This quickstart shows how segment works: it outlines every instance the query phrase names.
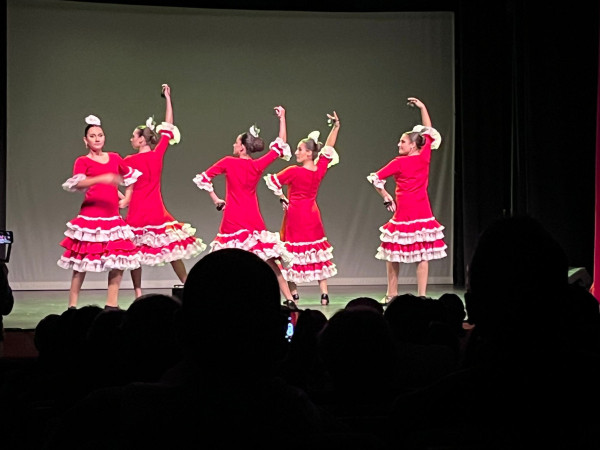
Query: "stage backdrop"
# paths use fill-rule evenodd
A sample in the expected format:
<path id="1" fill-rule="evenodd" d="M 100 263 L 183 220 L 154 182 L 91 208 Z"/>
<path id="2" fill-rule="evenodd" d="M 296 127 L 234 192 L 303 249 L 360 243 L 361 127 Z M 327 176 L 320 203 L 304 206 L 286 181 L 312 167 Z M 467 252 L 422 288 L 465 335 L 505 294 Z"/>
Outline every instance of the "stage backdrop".
<path id="1" fill-rule="evenodd" d="M 105 149 L 126 155 L 132 152 L 129 140 L 132 130 L 152 114 L 159 122 L 164 116 L 164 101 L 160 96 L 162 82 L 171 84 L 175 120 L 183 139 L 166 153 L 163 176 L 163 194 L 167 208 L 178 219 L 192 224 L 206 244 L 216 235 L 221 217 L 205 191 L 199 190 L 191 180 L 221 157 L 230 154 L 235 137 L 256 123 L 267 143 L 276 137 L 279 124 L 272 108 L 281 104 L 287 109 L 288 141 L 294 150 L 299 139 L 318 129 L 324 142 L 329 131 L 326 114 L 337 110 L 342 124 L 336 147 L 342 161 L 323 180 L 318 201 L 339 272 L 329 283 L 333 285 L 385 285 L 385 263 L 374 258 L 379 241 L 379 227 L 390 218 L 379 196 L 365 178 L 397 155 L 398 136 L 420 122 L 419 111 L 405 106 L 408 95 L 423 99 L 443 140 L 441 148 L 433 153 L 429 189 L 434 215 L 445 227 L 448 258 L 430 263 L 431 284 L 452 284 L 453 236 L 454 92 L 454 14 L 446 12 L 335 13 L 226 10 L 83 3 L 62 1 L 9 0 L 7 7 L 7 227 L 15 236 L 10 266 L 10 282 L 14 289 L 68 289 L 71 273 L 56 266 L 66 222 L 77 214 L 83 195 L 64 191 L 60 185 L 71 176 L 74 158 L 86 153 L 82 139 L 87 114 L 100 116 L 107 139 Z M 279 229 L 282 213 L 278 199 L 261 182 L 258 193 L 266 225 L 274 231 Z M 149 288 L 171 287 L 177 280 L 170 266 L 144 269 L 144 285 Z M 106 274 L 88 274 L 83 288 L 105 288 Z M 415 265 L 401 265 L 400 284 L 415 284 Z M 276 172 L 295 162 L 276 161 L 266 172 Z M 218 195 L 225 196 L 223 176 L 213 180 Z M 125 274 L 123 288 L 131 287 L 129 275 Z M 394 181 L 389 178 L 386 188 L 393 193 Z M 190 268 L 202 255 L 185 263 Z"/>

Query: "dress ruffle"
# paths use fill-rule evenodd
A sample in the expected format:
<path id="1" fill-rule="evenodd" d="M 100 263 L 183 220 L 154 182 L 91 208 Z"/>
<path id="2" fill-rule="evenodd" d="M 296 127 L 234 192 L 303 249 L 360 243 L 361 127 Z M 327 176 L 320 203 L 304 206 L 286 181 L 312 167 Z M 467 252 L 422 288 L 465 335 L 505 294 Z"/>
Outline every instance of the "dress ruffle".
<path id="1" fill-rule="evenodd" d="M 398 262 L 409 263 L 439 259 L 443 258 L 447 256 L 446 251 L 447 246 L 443 240 L 444 236 L 443 231 L 444 227 L 433 217 L 430 218 L 405 222 L 398 222 L 391 220 L 380 228 L 381 233 L 380 237 L 381 243 L 375 256 L 378 259 L 393 262 Z"/>
<path id="2" fill-rule="evenodd" d="M 274 141 L 270 143 L 269 148 L 277 152 L 280 158 L 288 162 L 291 158 L 291 150 L 289 145 L 284 140 L 278 137 Z"/>
<path id="3" fill-rule="evenodd" d="M 80 272 L 101 272 L 115 269 L 122 270 L 140 268 L 140 255 L 132 241 L 133 233 L 130 228 L 120 216 L 105 218 L 88 217 L 79 215 L 67 224 L 66 236 L 59 245 L 64 247 L 65 251 L 57 263 L 61 268 L 74 270 Z"/>
<path id="4" fill-rule="evenodd" d="M 207 176 L 206 172 L 202 172 L 202 173 L 197 175 L 193 178 L 193 182 L 196 184 L 199 189 L 205 190 L 208 192 L 213 192 L 214 188 L 210 178 Z"/>
<path id="5" fill-rule="evenodd" d="M 156 226 L 151 226 L 132 228 L 134 235 L 134 242 L 138 249 L 141 257 L 141 264 L 151 266 L 160 266 L 175 260 L 184 259 L 190 259 L 196 256 L 206 249 L 206 245 L 201 239 L 194 237 L 196 230 L 189 224 L 175 221 Z"/>
<path id="6" fill-rule="evenodd" d="M 284 244 L 280 239 L 278 233 L 274 233 L 266 230 L 258 231 L 252 231 L 243 229 L 231 234 L 225 234 L 219 233 L 216 237 L 210 244 L 210 252 L 227 248 L 237 248 L 253 252 L 263 260 L 278 259 L 284 267 L 290 266 L 294 256 L 285 248 Z"/>
<path id="7" fill-rule="evenodd" d="M 326 237 L 317 241 L 297 243 L 285 242 L 285 247 L 293 256 L 291 267 L 281 270 L 286 281 L 291 281 L 295 283 L 299 283 L 317 281 L 335 276 L 337 272 L 336 266 L 331 261 L 333 258 L 333 248 L 329 243 Z"/>

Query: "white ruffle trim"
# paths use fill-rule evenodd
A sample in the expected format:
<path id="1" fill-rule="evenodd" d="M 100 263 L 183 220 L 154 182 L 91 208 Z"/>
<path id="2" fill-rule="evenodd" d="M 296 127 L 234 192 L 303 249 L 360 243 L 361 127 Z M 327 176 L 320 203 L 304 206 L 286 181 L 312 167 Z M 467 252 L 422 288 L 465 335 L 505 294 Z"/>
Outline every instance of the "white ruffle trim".
<path id="1" fill-rule="evenodd" d="M 191 243 L 184 248 L 182 246 L 178 246 L 171 250 L 165 249 L 159 254 L 145 254 L 141 251 L 141 264 L 149 266 L 161 266 L 174 261 L 194 258 L 205 250 L 207 245 L 197 238 L 195 243 Z"/>
<path id="2" fill-rule="evenodd" d="M 446 251 L 447 246 L 445 245 L 440 248 L 409 252 L 397 252 L 389 251 L 380 247 L 379 247 L 375 258 L 382 260 L 393 262 L 411 263 L 432 260 L 441 259 L 447 256 Z"/>
<path id="3" fill-rule="evenodd" d="M 65 236 L 78 241 L 87 242 L 107 242 L 121 240 L 133 240 L 134 234 L 129 226 L 117 226 L 110 229 L 91 229 L 83 228 L 73 225 L 70 221 L 67 224 L 68 229 L 64 233 Z"/>
<path id="4" fill-rule="evenodd" d="M 323 280 L 337 275 L 337 269 L 334 264 L 330 266 L 324 266 L 322 270 L 316 271 L 299 272 L 294 265 L 290 268 L 281 270 L 285 280 L 289 282 L 290 281 L 294 283 L 306 283 Z"/>
<path id="5" fill-rule="evenodd" d="M 421 125 L 417 125 L 413 127 L 412 132 L 417 132 L 421 134 L 426 134 L 432 137 L 433 140 L 431 146 L 433 150 L 437 149 L 441 145 L 442 139 L 440 133 L 436 129 L 432 127 L 428 127 Z"/>
<path id="6" fill-rule="evenodd" d="M 210 242 L 210 252 L 226 248 L 238 248 L 252 252 L 256 254 L 265 261 L 273 258 L 280 259 L 284 266 L 289 266 L 293 260 L 293 256 L 285 247 L 279 236 L 279 233 L 275 233 L 265 230 L 261 231 L 255 231 L 250 234 L 246 240 L 242 241 L 235 239 L 231 239 L 224 243 L 216 241 Z M 274 247 L 267 249 L 254 249 L 258 242 L 269 244 L 275 244 Z M 242 233 L 248 230 L 241 230 L 231 235 L 218 234 L 224 237 Z"/>
<path id="7" fill-rule="evenodd" d="M 336 150 L 331 146 L 324 146 L 319 153 L 319 156 L 315 159 L 314 163 L 317 164 L 318 160 L 321 155 L 326 158 L 330 160 L 327 167 L 329 168 L 339 163 L 339 156 Z"/>
<path id="8" fill-rule="evenodd" d="M 382 189 L 383 189 L 386 182 L 386 180 L 380 180 L 377 174 L 375 173 L 371 173 L 371 174 L 367 176 L 367 180 L 377 188 Z"/>
<path id="9" fill-rule="evenodd" d="M 380 241 L 404 245 L 408 245 L 420 242 L 433 242 L 444 238 L 444 234 L 443 232 L 444 226 L 433 229 L 424 229 L 411 233 L 401 232 L 397 231 L 392 233 L 382 227 L 378 230 L 382 232 L 380 236 Z"/>
<path id="10" fill-rule="evenodd" d="M 200 189 L 205 190 L 209 192 L 213 192 L 214 190 L 213 185 L 210 178 L 206 175 L 206 172 L 202 172 L 202 173 L 195 176 L 193 180 L 193 181 L 197 186 Z"/>
<path id="11" fill-rule="evenodd" d="M 128 186 L 136 182 L 139 177 L 143 174 L 142 172 L 138 170 L 133 168 L 129 168 L 129 172 L 123 177 L 123 182 L 120 184 L 123 186 Z"/>
<path id="12" fill-rule="evenodd" d="M 86 175 L 84 174 L 75 174 L 70 178 L 65 181 L 62 185 L 62 187 L 65 191 L 72 192 L 84 191 L 88 189 L 86 188 L 81 188 L 79 189 L 76 187 L 79 182 L 86 179 Z"/>
<path id="13" fill-rule="evenodd" d="M 156 127 L 156 132 L 159 133 L 162 131 L 166 131 L 170 136 L 169 143 L 170 145 L 174 145 L 179 143 L 181 139 L 181 135 L 178 127 L 171 123 L 167 122 L 163 122 Z M 167 133 L 161 133 L 166 135 Z"/>
<path id="14" fill-rule="evenodd" d="M 282 190 L 282 186 L 278 179 L 277 175 L 273 174 L 268 174 L 263 177 L 265 181 L 267 186 L 275 195 L 279 196 L 283 194 Z"/>
<path id="15" fill-rule="evenodd" d="M 86 258 L 80 260 L 73 258 L 67 258 L 63 256 L 57 262 L 58 266 L 65 269 L 80 272 L 103 272 L 115 269 L 120 270 L 132 270 L 140 267 L 140 255 L 136 253 L 136 254 L 128 256 L 120 255 L 110 255 L 97 260 L 90 260 Z"/>
<path id="16" fill-rule="evenodd" d="M 277 137 L 269 146 L 270 149 L 276 151 L 280 157 L 286 161 L 290 160 L 292 155 L 289 144 L 287 144 L 284 140 L 279 137 Z"/>
<path id="17" fill-rule="evenodd" d="M 153 248 L 159 248 L 170 244 L 170 243 L 183 241 L 195 236 L 196 230 L 189 224 L 182 224 L 182 229 L 177 229 L 169 228 L 160 233 L 151 231 L 151 228 L 163 229 L 179 222 L 170 222 L 159 226 L 153 227 L 146 227 L 136 228 L 132 227 L 134 234 L 134 241 L 137 246 L 144 245 Z M 141 232 L 141 234 L 137 234 L 136 232 Z"/>

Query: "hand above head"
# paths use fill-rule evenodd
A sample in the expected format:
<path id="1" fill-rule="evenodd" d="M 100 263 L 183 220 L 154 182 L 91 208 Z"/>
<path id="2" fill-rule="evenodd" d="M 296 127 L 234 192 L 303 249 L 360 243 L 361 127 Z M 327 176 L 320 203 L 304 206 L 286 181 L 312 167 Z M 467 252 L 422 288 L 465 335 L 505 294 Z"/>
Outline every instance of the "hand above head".
<path id="1" fill-rule="evenodd" d="M 280 106 L 275 106 L 274 109 L 277 116 L 281 119 L 281 118 L 285 118 L 285 111 L 284 107 Z"/>
<path id="2" fill-rule="evenodd" d="M 162 84 L 162 93 L 163 97 L 168 98 L 170 97 L 170 86 L 167 84 Z"/>
<path id="3" fill-rule="evenodd" d="M 340 123 L 340 121 L 336 111 L 333 111 L 333 115 L 329 114 L 327 114 L 329 124 L 334 127 L 339 127 Z"/>
<path id="4" fill-rule="evenodd" d="M 413 107 L 417 107 L 420 109 L 424 107 L 425 106 L 423 102 L 422 102 L 418 99 L 414 97 L 408 97 L 407 100 L 407 105 Z"/>

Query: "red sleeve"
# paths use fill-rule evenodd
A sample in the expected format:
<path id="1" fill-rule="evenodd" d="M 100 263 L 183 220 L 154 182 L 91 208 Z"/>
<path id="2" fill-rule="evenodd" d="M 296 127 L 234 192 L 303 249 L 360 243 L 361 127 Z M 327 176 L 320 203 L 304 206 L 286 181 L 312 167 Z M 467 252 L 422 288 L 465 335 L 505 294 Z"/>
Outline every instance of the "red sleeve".
<path id="1" fill-rule="evenodd" d="M 396 157 L 385 166 L 378 171 L 376 173 L 379 179 L 383 180 L 393 175 L 399 171 L 400 167 L 400 158 Z"/>
<path id="2" fill-rule="evenodd" d="M 87 175 L 87 168 L 88 166 L 86 161 L 87 160 L 83 159 L 88 157 L 79 157 L 75 160 L 73 168 L 73 175 L 82 174 Z"/>
<path id="3" fill-rule="evenodd" d="M 270 150 L 268 153 L 259 158 L 255 160 L 257 169 L 262 172 L 263 171 L 273 162 L 279 157 L 279 153 L 278 152 L 274 150 Z"/>
<path id="4" fill-rule="evenodd" d="M 232 157 L 228 156 L 218 161 L 210 167 L 204 172 L 209 179 L 211 180 L 216 176 L 226 172 L 228 164 L 227 161 Z"/>
<path id="5" fill-rule="evenodd" d="M 276 176 L 282 186 L 283 185 L 287 185 L 291 182 L 294 177 L 294 173 L 297 167 L 298 166 L 290 166 L 277 173 Z"/>
<path id="6" fill-rule="evenodd" d="M 172 137 L 172 133 L 168 132 L 166 131 L 168 130 L 161 130 L 161 137 L 158 143 L 154 149 L 154 152 L 160 154 L 162 157 L 166 151 L 169 145 L 169 141 Z"/>

